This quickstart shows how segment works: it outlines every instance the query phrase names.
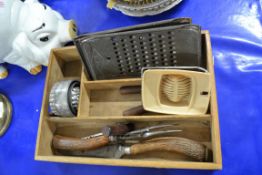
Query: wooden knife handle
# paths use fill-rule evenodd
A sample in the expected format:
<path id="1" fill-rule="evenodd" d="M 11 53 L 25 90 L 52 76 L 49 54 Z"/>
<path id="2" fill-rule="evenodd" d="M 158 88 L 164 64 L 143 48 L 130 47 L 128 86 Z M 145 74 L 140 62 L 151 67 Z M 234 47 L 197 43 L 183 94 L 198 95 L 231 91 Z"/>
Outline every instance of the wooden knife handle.
<path id="1" fill-rule="evenodd" d="M 120 94 L 124 95 L 129 94 L 137 94 L 141 93 L 141 86 L 124 86 L 120 88 Z"/>
<path id="2" fill-rule="evenodd" d="M 52 142 L 53 148 L 61 150 L 91 150 L 99 148 L 105 146 L 109 143 L 109 137 L 104 136 L 100 136 L 88 139 L 84 139 L 71 137 L 66 137 L 58 135 L 55 135 L 53 138 Z"/>
<path id="3" fill-rule="evenodd" d="M 177 137 L 172 137 L 172 139 L 154 142 L 145 143 L 139 144 L 135 144 L 130 147 L 130 154 L 133 155 L 153 151 L 165 151 L 174 152 L 186 155 L 196 160 L 201 161 L 210 161 L 210 156 L 212 156 L 212 152 L 204 145 L 193 140 Z"/>
<path id="4" fill-rule="evenodd" d="M 126 110 L 123 112 L 123 116 L 130 116 L 141 115 L 145 113 L 146 113 L 146 112 L 143 107 L 144 106 L 140 105 Z"/>

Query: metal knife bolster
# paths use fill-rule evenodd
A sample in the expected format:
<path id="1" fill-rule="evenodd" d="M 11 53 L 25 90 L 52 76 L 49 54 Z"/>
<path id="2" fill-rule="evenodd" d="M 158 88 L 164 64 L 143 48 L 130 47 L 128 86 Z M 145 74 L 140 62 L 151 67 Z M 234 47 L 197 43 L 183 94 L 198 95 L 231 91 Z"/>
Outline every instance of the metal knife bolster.
<path id="1" fill-rule="evenodd" d="M 120 158 L 124 155 L 130 155 L 131 153 L 131 147 L 125 146 L 119 146 L 118 149 L 119 150 L 115 152 L 114 158 Z"/>

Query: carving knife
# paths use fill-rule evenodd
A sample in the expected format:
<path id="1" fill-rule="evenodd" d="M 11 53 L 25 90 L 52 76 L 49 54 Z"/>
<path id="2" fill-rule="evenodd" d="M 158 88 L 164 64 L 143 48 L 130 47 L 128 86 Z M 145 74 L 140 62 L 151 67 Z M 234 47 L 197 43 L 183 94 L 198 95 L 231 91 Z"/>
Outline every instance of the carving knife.
<path id="1" fill-rule="evenodd" d="M 149 152 L 154 151 L 164 151 L 180 153 L 192 158 L 193 159 L 199 161 L 212 161 L 212 151 L 209 149 L 204 145 L 196 141 L 184 138 L 178 137 L 168 137 L 167 139 L 163 138 L 159 140 L 154 141 L 150 141 L 143 143 L 139 144 L 135 144 L 131 146 L 110 145 L 95 150 L 89 151 L 77 151 L 59 150 L 58 152 L 64 155 L 71 156 L 83 156 L 103 158 L 120 158 L 124 155 L 137 155 L 137 154 Z"/>

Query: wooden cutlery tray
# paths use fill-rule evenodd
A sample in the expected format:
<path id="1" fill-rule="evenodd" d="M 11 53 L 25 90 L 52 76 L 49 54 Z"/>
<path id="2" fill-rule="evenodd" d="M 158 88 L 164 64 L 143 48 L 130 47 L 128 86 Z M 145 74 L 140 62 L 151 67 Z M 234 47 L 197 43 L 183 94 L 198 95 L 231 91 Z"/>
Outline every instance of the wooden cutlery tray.
<path id="1" fill-rule="evenodd" d="M 50 55 L 50 60 L 47 74 L 41 114 L 39 124 L 37 141 L 35 155 L 36 160 L 70 163 L 109 165 L 121 166 L 142 167 L 167 168 L 198 169 L 221 169 L 222 167 L 218 113 L 216 91 L 212 54 L 209 31 L 202 31 L 203 49 L 203 56 L 206 60 L 207 69 L 212 75 L 212 85 L 210 106 L 208 114 L 195 116 L 169 115 L 150 113 L 140 116 L 122 116 L 124 110 L 141 105 L 141 94 L 135 94 L 121 95 L 119 91 L 119 87 L 126 86 L 141 85 L 141 78 L 111 80 L 89 81 L 83 69 L 80 58 L 75 47 L 66 47 L 53 50 Z M 173 153 L 161 152 L 157 152 L 125 157 L 121 159 L 94 158 L 88 157 L 73 157 L 54 154 L 51 144 L 52 138 L 54 134 L 58 134 L 68 136 L 81 137 L 90 135 L 99 132 L 103 126 L 117 122 L 131 122 L 135 123 L 136 127 L 141 128 L 159 124 L 169 124 L 173 123 L 178 124 L 177 128 L 183 130 L 175 135 L 191 139 L 201 142 L 211 149 L 213 153 L 213 160 L 210 162 L 198 162 L 190 159 L 185 156 Z M 81 80 L 79 108 L 77 117 L 71 118 L 66 118 L 49 116 L 48 109 L 48 97 L 52 86 L 58 81 L 72 78 Z"/>

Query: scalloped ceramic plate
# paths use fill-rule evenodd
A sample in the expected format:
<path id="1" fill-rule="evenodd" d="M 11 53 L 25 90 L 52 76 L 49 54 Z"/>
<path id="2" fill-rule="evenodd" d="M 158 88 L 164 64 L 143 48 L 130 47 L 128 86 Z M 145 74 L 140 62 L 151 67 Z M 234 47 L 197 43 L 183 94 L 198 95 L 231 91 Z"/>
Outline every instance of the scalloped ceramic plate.
<path id="1" fill-rule="evenodd" d="M 107 7 L 113 9 L 120 11 L 124 14 L 130 16 L 141 17 L 146 16 L 150 16 L 159 14 L 171 9 L 172 8 L 179 4 L 183 0 L 108 0 L 108 2 Z"/>

